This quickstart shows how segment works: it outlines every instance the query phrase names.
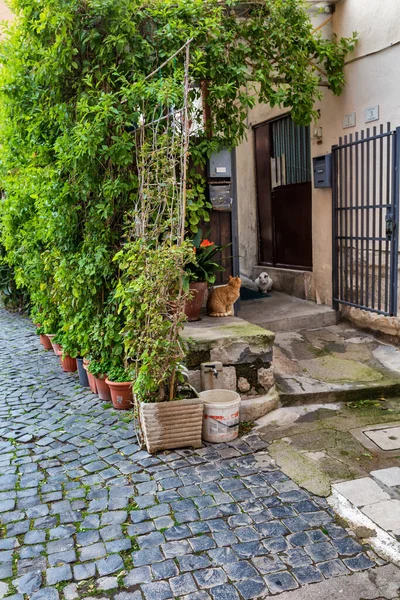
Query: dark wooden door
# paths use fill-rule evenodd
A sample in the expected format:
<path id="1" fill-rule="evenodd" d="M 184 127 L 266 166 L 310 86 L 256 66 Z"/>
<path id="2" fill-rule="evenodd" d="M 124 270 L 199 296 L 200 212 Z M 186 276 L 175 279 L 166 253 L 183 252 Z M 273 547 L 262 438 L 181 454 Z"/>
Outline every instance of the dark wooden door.
<path id="1" fill-rule="evenodd" d="M 255 141 L 256 182 L 259 225 L 259 254 L 260 264 L 306 270 L 312 270 L 312 196 L 309 128 L 296 126 L 289 116 L 262 125 L 254 129 Z"/>
<path id="2" fill-rule="evenodd" d="M 312 225 L 311 218 L 312 214 L 311 199 L 311 182 L 305 182 L 277 187 L 272 193 L 272 209 L 274 220 L 275 254 L 275 266 L 282 267 L 300 268 L 306 270 L 312 268 L 312 250 L 311 231 Z"/>
<path id="3" fill-rule="evenodd" d="M 219 245 L 229 245 L 224 250 L 216 255 L 216 262 L 222 265 L 226 270 L 218 273 L 215 284 L 219 285 L 227 283 L 229 279 L 229 275 L 232 275 L 232 240 L 231 217 L 231 212 L 227 211 L 222 211 L 212 210 L 210 216 L 210 223 L 203 226 L 203 232 L 207 232 L 207 226 L 210 231 L 209 239 Z"/>

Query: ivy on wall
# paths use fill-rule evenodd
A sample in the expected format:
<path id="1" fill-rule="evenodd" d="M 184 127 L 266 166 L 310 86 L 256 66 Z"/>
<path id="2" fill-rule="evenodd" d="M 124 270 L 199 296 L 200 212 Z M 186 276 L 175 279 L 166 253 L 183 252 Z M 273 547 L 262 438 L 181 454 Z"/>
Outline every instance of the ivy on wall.
<path id="1" fill-rule="evenodd" d="M 187 218 L 187 228 L 195 232 L 201 220 L 207 220 L 209 207 L 201 170 L 212 151 L 237 145 L 245 136 L 247 110 L 259 101 L 290 108 L 295 122 L 308 124 L 314 118 L 314 103 L 320 96 L 320 69 L 324 69 L 332 93 L 339 94 L 344 86 L 343 63 L 356 38 L 327 41 L 315 34 L 303 5 L 299 0 L 261 0 L 247 4 L 207 0 L 64 0 L 10 0 L 10 5 L 16 16 L 0 46 L 0 89 L 1 145 L 0 166 L 4 197 L 1 203 L 1 234 L 8 264 L 13 268 L 16 284 L 29 292 L 33 316 L 50 333 L 60 333 L 68 353 L 111 358 L 117 364 L 125 353 L 121 332 L 124 326 L 124 311 L 118 310 L 117 286 L 121 279 L 116 254 L 124 250 L 127 213 L 131 213 L 138 191 L 134 132 L 140 121 L 139 98 L 157 94 L 158 88 L 173 101 L 175 79 L 182 74 L 182 55 L 169 63 L 157 78 L 144 79 L 192 37 L 190 75 L 195 84 L 192 95 L 201 94 L 203 104 L 198 115 L 204 126 L 190 139 L 190 165 Z M 140 285 L 134 289 L 140 300 Z"/>

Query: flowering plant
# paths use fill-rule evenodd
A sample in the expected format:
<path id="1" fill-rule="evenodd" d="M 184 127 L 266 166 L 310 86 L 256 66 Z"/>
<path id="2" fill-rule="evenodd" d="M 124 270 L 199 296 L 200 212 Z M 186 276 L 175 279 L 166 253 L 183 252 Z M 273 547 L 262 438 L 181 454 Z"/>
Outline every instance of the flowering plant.
<path id="1" fill-rule="evenodd" d="M 185 271 L 185 283 L 200 282 L 206 282 L 210 284 L 214 284 L 217 273 L 226 270 L 223 266 L 216 261 L 216 255 L 228 246 L 218 245 L 206 238 L 205 239 L 201 239 L 202 232 L 200 230 L 192 240 L 193 248 L 193 260 L 186 264 Z"/>

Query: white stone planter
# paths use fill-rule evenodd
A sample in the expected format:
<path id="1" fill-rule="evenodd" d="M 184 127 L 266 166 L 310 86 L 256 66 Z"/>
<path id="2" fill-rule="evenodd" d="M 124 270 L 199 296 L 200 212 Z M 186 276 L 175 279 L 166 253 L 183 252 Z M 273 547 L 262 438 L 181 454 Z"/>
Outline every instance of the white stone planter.
<path id="1" fill-rule="evenodd" d="M 201 399 L 197 398 L 193 399 L 185 399 L 168 402 L 152 403 L 140 403 L 139 408 L 139 416 L 145 443 L 148 453 L 154 453 L 161 450 L 189 447 L 200 448 L 202 445 L 202 436 L 203 414 L 204 405 Z"/>

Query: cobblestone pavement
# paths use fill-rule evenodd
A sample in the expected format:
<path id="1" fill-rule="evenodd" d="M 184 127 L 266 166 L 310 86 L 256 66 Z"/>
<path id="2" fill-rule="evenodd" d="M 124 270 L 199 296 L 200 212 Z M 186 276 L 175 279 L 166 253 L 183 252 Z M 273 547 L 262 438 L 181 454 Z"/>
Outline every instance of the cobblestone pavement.
<path id="1" fill-rule="evenodd" d="M 80 389 L 76 375 L 63 374 L 56 356 L 42 350 L 32 325 L 25 318 L 0 311 L 0 597 L 15 600 L 50 600 L 92 597 L 117 600 L 165 600 L 170 598 L 192 600 L 231 600 L 264 597 L 336 576 L 374 567 L 376 558 L 336 523 L 326 501 L 302 490 L 275 467 L 266 450 L 266 443 L 254 434 L 231 443 L 205 447 L 197 451 L 185 450 L 151 456 L 139 448 L 128 414 L 114 411 L 87 390 Z"/>

